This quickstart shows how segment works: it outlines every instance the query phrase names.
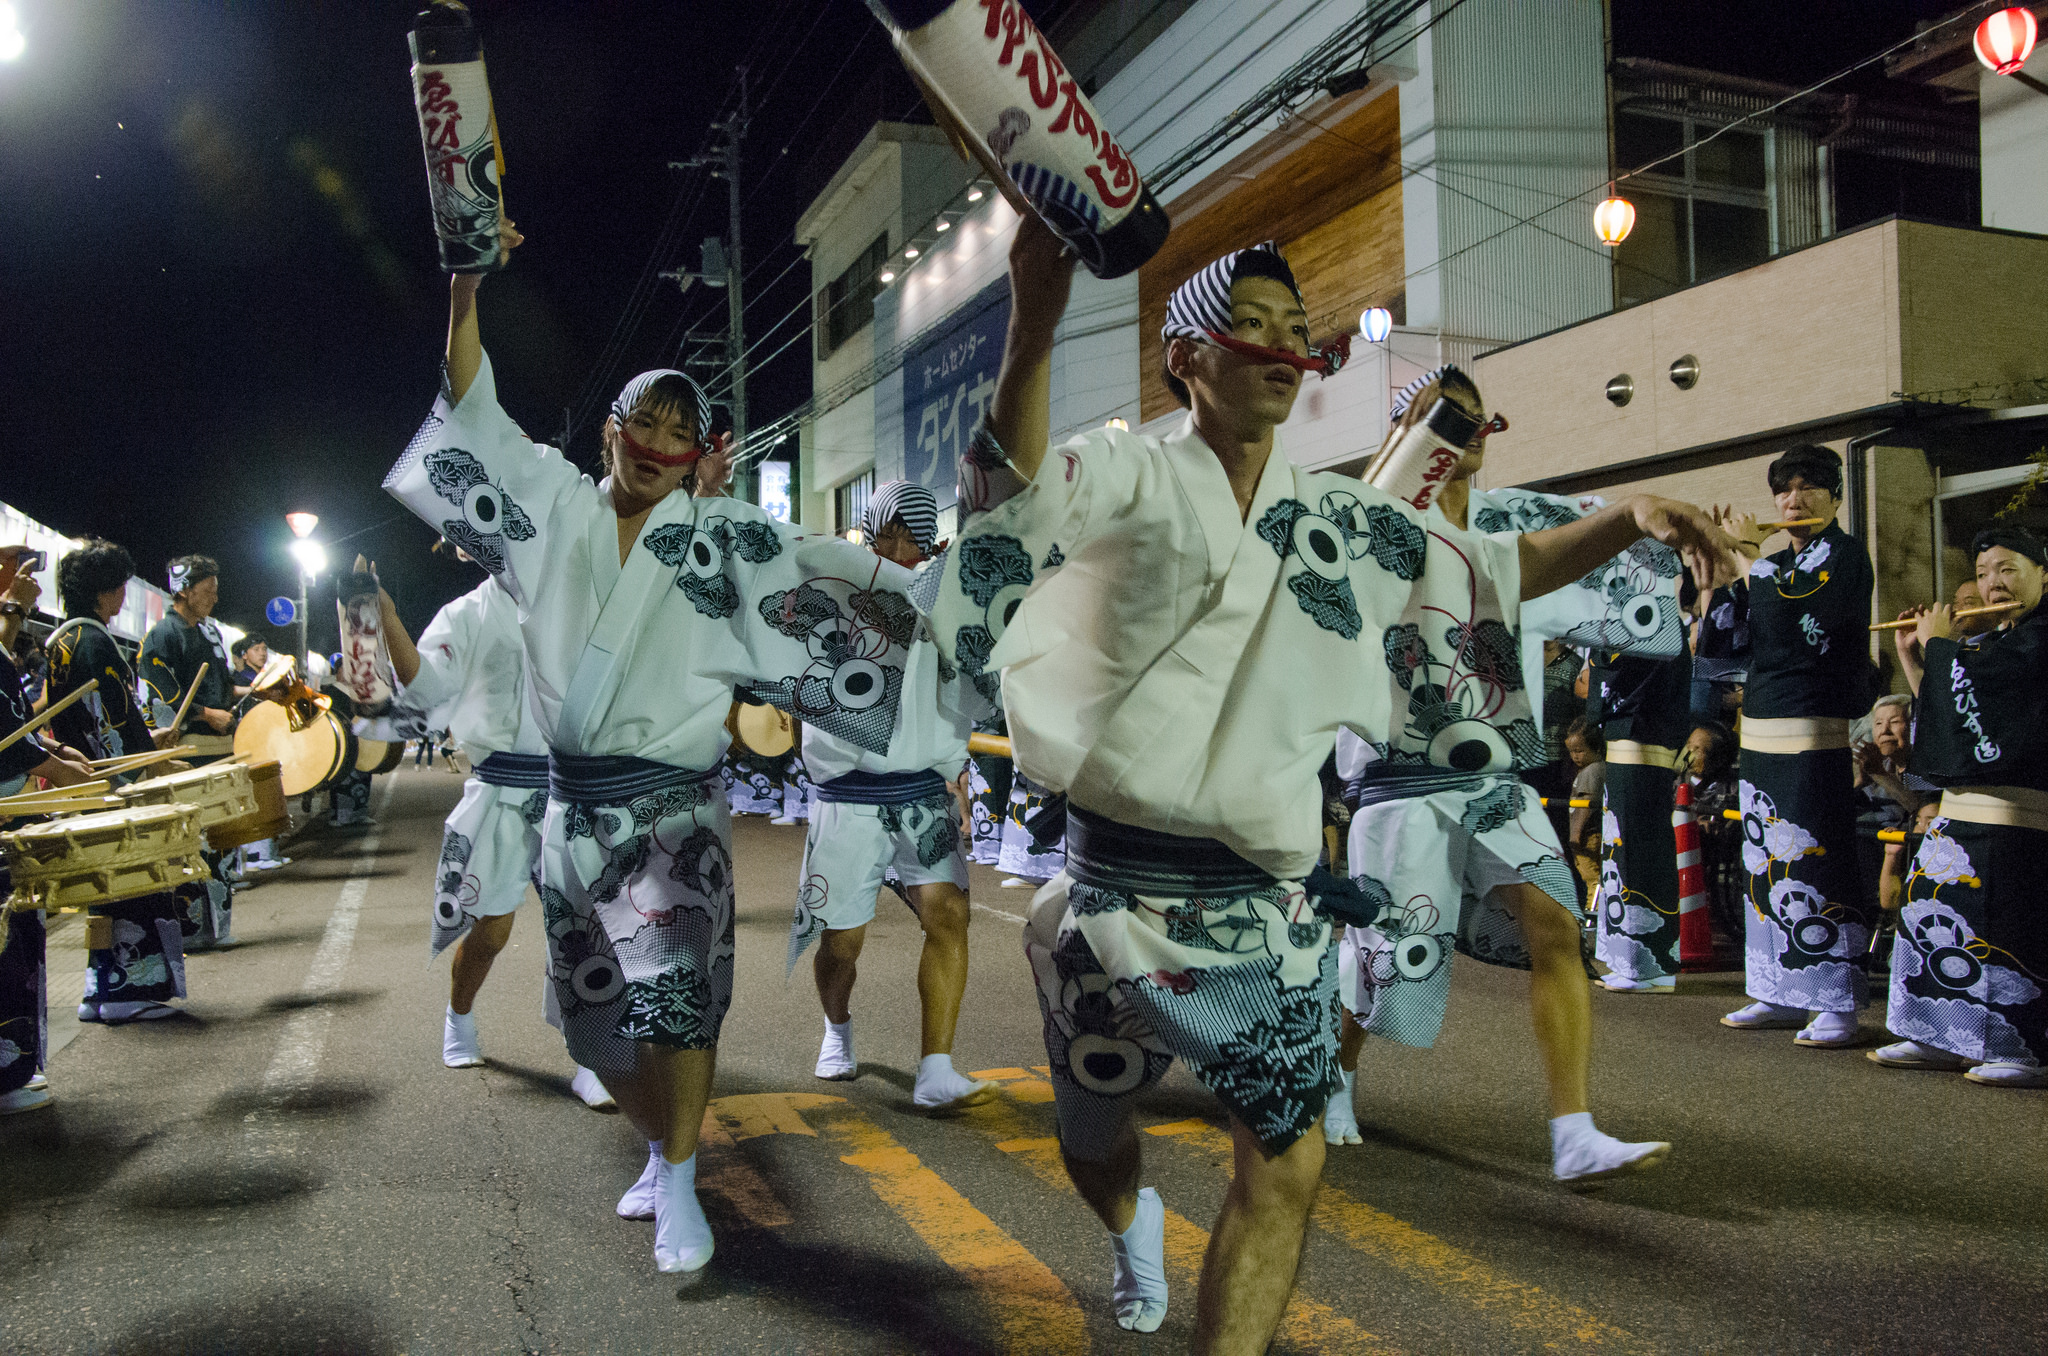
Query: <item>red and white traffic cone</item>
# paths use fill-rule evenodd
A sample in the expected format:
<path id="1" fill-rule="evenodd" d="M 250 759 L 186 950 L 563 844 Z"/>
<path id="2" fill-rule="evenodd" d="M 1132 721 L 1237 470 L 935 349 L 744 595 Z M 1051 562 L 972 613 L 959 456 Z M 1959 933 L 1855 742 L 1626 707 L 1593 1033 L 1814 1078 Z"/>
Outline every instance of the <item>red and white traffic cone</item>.
<path id="1" fill-rule="evenodd" d="M 1682 772 L 1676 780 L 1672 823 L 1676 848 L 1680 902 L 1679 960 L 1682 969 L 1703 969 L 1712 962 L 1713 946 L 1700 831 L 1693 810 L 1689 779 Z"/>

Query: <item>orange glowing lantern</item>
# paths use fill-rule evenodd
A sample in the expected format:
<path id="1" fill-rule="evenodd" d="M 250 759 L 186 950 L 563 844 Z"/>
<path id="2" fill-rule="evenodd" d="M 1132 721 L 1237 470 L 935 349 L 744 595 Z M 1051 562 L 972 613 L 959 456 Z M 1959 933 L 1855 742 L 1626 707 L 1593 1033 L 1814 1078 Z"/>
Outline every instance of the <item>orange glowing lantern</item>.
<path id="1" fill-rule="evenodd" d="M 1625 240 L 1632 230 L 1636 216 L 1635 208 L 1626 199 L 1613 195 L 1610 188 L 1610 196 L 1600 203 L 1594 214 L 1594 224 L 1600 241 L 1607 246 L 1617 246 Z"/>
<path id="2" fill-rule="evenodd" d="M 2027 8 L 2011 7 L 1991 14 L 1980 23 L 1975 32 L 1974 47 L 1977 56 L 1984 66 L 2001 75 L 2014 74 L 2026 63 L 2036 43 L 2038 28 L 2035 16 Z"/>

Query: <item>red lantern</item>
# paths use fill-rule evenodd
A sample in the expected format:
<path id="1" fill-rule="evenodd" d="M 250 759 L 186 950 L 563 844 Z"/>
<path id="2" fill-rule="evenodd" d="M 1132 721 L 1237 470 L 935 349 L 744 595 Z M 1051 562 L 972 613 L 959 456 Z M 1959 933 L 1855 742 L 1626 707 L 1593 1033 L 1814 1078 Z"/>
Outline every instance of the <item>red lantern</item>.
<path id="1" fill-rule="evenodd" d="M 2038 30 L 2036 18 L 2028 8 L 2010 7 L 1987 16 L 1975 30 L 1974 46 L 1977 57 L 1985 67 L 2001 75 L 2012 75 L 2023 67 L 2035 46 Z"/>
<path id="2" fill-rule="evenodd" d="M 1625 199 L 1618 196 L 1610 196 L 1598 205 L 1594 215 L 1594 222 L 1599 239 L 1605 246 L 1617 246 L 1625 240 L 1632 230 L 1636 215 L 1634 206 Z"/>

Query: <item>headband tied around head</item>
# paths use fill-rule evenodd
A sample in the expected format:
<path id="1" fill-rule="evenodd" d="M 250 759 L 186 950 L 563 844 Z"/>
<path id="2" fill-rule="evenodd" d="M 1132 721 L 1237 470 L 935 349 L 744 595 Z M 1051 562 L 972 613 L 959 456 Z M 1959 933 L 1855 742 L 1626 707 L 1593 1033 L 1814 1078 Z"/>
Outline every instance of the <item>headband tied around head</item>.
<path id="1" fill-rule="evenodd" d="M 687 374 L 677 369 L 650 369 L 639 374 L 626 383 L 612 404 L 610 412 L 617 423 L 620 437 L 627 451 L 636 458 L 671 467 L 691 465 L 707 450 L 722 450 L 725 445 L 724 437 L 711 435 L 711 402 L 703 387 Z M 634 439 L 626 429 L 628 419 L 657 381 L 668 377 L 678 378 L 686 385 L 692 396 L 698 446 L 690 452 L 678 455 L 659 453 Z"/>
<path id="2" fill-rule="evenodd" d="M 1389 407 L 1389 423 L 1396 424 L 1405 415 L 1421 392 L 1433 384 L 1450 375 L 1465 376 L 1457 365 L 1447 363 L 1430 370 L 1409 382 L 1394 395 Z M 1510 426 L 1504 415 L 1496 413 L 1474 435 L 1482 440 L 1493 433 L 1506 431 Z"/>
<path id="3" fill-rule="evenodd" d="M 1269 277 L 1286 285 L 1300 304 L 1302 297 L 1290 269 L 1274 241 L 1226 254 L 1198 271 L 1170 295 L 1161 341 L 1177 337 L 1212 343 L 1227 350 L 1264 361 L 1277 362 L 1327 378 L 1339 370 L 1349 358 L 1351 336 L 1347 333 L 1305 357 L 1291 351 L 1254 344 L 1234 337 L 1231 310 L 1231 288 L 1240 277 Z"/>
<path id="4" fill-rule="evenodd" d="M 871 495 L 863 512 L 861 529 L 870 543 L 891 520 L 901 520 L 910 533 L 921 554 L 929 555 L 936 540 L 938 507 L 933 492 L 923 485 L 901 480 L 892 480 L 879 485 Z"/>

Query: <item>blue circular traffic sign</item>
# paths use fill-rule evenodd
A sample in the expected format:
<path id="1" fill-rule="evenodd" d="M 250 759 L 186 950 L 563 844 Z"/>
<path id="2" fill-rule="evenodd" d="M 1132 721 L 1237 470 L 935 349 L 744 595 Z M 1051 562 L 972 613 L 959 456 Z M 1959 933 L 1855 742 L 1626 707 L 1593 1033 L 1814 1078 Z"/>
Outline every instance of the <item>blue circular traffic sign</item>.
<path id="1" fill-rule="evenodd" d="M 297 613 L 295 602 L 287 597 L 280 596 L 272 599 L 266 604 L 265 613 L 267 620 L 274 626 L 287 626 L 295 620 Z"/>

